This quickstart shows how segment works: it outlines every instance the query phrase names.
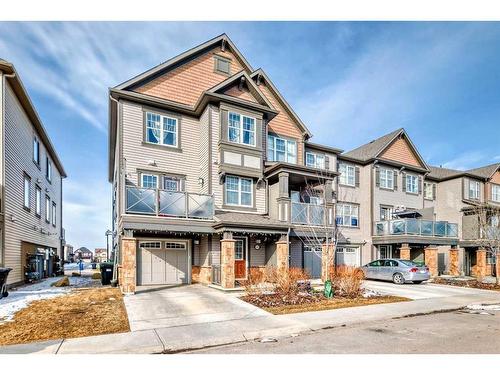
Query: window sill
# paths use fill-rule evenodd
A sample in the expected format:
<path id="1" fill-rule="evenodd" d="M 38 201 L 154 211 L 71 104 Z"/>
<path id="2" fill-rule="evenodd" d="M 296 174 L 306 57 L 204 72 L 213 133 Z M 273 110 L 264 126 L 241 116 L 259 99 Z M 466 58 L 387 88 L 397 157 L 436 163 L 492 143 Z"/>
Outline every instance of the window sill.
<path id="1" fill-rule="evenodd" d="M 33 162 L 37 168 L 41 171 L 41 167 L 39 162 L 38 164 L 34 159 Z"/>
<path id="2" fill-rule="evenodd" d="M 182 149 L 177 146 L 172 146 L 152 143 L 144 141 L 142 143 L 143 146 L 154 148 L 176 152 L 182 153 Z"/>
<path id="3" fill-rule="evenodd" d="M 388 188 L 379 186 L 379 189 L 382 190 L 389 191 L 393 192 L 397 190 L 393 188 Z"/>
<path id="4" fill-rule="evenodd" d="M 229 210 L 236 210 L 243 211 L 256 212 L 258 208 L 250 206 L 245 206 L 233 205 L 223 204 L 222 209 Z"/>
<path id="5" fill-rule="evenodd" d="M 349 229 L 360 229 L 360 227 L 358 226 L 353 226 L 341 225 L 337 225 L 337 227 L 339 227 Z"/>
<path id="6" fill-rule="evenodd" d="M 23 205 L 23 209 L 27 212 L 31 212 L 31 209 L 30 208 Z"/>
<path id="7" fill-rule="evenodd" d="M 429 201 L 435 201 L 435 198 L 425 198 L 424 196 L 424 200 Z"/>
<path id="8" fill-rule="evenodd" d="M 417 196 L 421 195 L 418 193 L 410 192 L 406 191 L 405 193 L 409 195 Z"/>
<path id="9" fill-rule="evenodd" d="M 354 188 L 359 187 L 357 186 L 354 184 L 355 185 L 343 184 L 339 183 L 339 186 L 344 187 Z"/>

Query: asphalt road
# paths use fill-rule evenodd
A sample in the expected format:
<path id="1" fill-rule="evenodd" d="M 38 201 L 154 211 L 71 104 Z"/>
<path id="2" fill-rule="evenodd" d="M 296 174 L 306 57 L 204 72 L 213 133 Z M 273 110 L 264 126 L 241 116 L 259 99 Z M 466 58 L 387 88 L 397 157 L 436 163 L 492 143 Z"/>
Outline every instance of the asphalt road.
<path id="1" fill-rule="evenodd" d="M 482 313 L 458 312 L 438 313 L 407 318 L 402 318 L 384 322 L 376 322 L 350 327 L 336 328 L 313 332 L 295 337 L 279 338 L 277 342 L 251 342 L 211 348 L 191 352 L 198 354 L 351 354 L 428 354 L 439 353 L 460 354 L 465 353 L 500 354 L 500 311 L 493 311 Z"/>

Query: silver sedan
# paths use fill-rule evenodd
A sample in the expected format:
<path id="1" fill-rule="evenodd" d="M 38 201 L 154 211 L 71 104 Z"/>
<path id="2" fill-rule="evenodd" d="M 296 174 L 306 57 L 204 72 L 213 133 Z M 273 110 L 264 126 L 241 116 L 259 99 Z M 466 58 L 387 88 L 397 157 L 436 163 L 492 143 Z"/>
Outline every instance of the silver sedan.
<path id="1" fill-rule="evenodd" d="M 362 270 L 366 279 L 375 279 L 392 281 L 397 284 L 403 284 L 408 281 L 411 281 L 417 285 L 431 278 L 428 266 L 422 266 L 409 260 L 395 259 L 379 259 L 381 260 L 376 260 L 361 267 Z"/>

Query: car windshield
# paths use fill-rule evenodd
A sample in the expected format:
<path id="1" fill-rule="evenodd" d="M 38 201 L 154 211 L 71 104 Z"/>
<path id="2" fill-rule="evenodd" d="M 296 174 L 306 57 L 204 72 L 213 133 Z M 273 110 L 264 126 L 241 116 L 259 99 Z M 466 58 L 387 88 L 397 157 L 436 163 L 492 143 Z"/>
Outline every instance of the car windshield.
<path id="1" fill-rule="evenodd" d="M 407 260 L 400 260 L 398 261 L 404 265 L 412 267 L 416 267 L 421 266 L 415 262 Z"/>

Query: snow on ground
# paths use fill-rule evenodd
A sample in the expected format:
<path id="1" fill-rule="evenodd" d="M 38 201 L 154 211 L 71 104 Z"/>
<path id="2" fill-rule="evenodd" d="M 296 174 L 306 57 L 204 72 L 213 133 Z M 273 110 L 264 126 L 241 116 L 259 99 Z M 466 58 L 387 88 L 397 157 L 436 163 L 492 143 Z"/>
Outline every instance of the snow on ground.
<path id="1" fill-rule="evenodd" d="M 48 299 L 64 295 L 74 290 L 74 288 L 89 286 L 94 286 L 100 280 L 93 280 L 89 277 L 69 277 L 70 285 L 69 287 L 53 287 L 50 285 L 63 277 L 53 277 L 51 278 L 45 279 L 37 283 L 24 286 L 9 290 L 9 294 L 8 297 L 0 299 L 0 325 L 4 322 L 13 320 L 13 317 L 15 313 L 27 307 L 33 301 Z"/>
<path id="2" fill-rule="evenodd" d="M 496 304 L 497 305 L 476 305 L 472 304 L 474 305 L 469 305 L 468 304 L 467 309 L 472 310 L 483 310 L 500 311 L 500 305 Z"/>

